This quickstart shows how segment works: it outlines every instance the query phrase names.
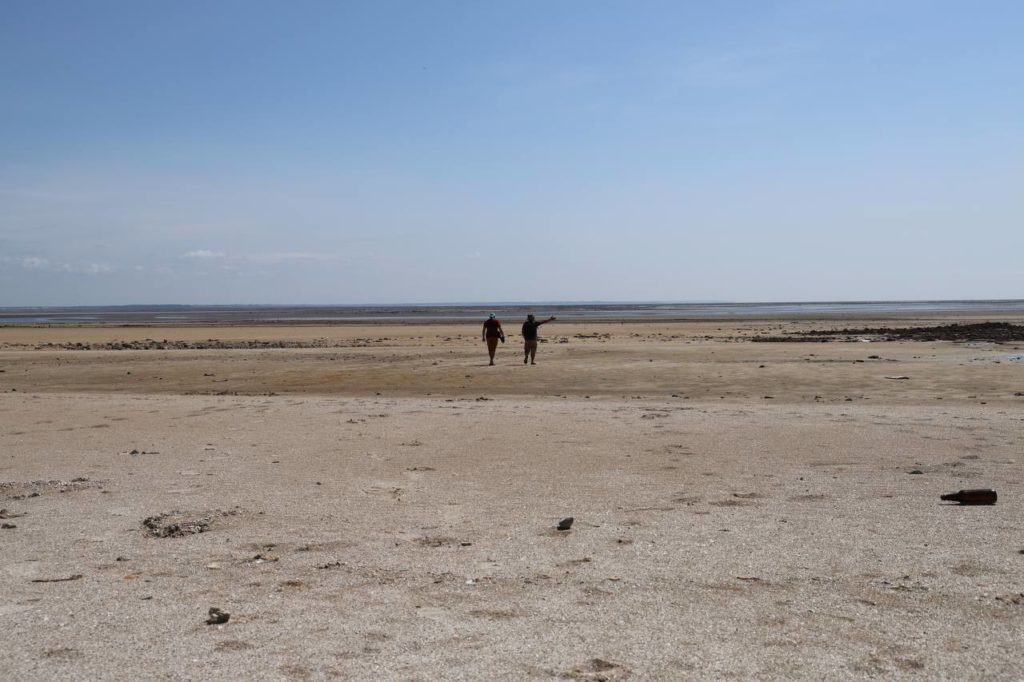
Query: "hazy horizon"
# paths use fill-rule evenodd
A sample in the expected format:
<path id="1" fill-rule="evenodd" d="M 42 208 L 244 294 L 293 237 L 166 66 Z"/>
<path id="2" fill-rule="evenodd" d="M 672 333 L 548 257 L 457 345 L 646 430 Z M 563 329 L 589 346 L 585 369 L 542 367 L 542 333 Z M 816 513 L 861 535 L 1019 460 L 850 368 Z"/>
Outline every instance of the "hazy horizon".
<path id="1" fill-rule="evenodd" d="M 669 2 L 364 3 L 244 1 L 155 3 L 43 1 L 0 6 L 0 88 L 0 307 L 160 304 L 295 305 L 327 300 L 356 305 L 471 300 L 789 302 L 988 300 L 1019 299 L 1024 278 L 1024 90 L 1013 86 L 1024 69 L 1024 4 L 999 0 L 977 7 L 956 2 L 752 1 L 725 5 Z"/>
<path id="2" fill-rule="evenodd" d="M 126 303 L 102 305 L 0 306 L 0 310 L 63 309 L 96 309 L 103 310 L 123 308 L 138 309 L 210 308 L 254 308 L 286 310 L 292 308 L 336 309 L 355 308 L 469 308 L 493 306 L 521 307 L 526 306 L 667 306 L 779 306 L 783 305 L 798 306 L 831 305 L 841 306 L 892 305 L 991 304 L 1024 304 L 1024 299 L 942 299 L 880 300 L 823 300 L 783 301 L 753 300 L 749 301 L 727 300 L 515 300 L 355 303 L 337 303 L 325 302 L 278 304 L 264 303 L 214 302 L 184 303 Z"/>

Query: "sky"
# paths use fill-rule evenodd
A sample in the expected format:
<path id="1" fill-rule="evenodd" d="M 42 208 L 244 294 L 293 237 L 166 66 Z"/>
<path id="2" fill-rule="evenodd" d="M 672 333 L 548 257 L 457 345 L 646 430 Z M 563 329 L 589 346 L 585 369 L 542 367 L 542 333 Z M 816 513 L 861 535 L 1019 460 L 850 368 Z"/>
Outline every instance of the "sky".
<path id="1" fill-rule="evenodd" d="M 732 0 L 721 2 L 670 0 L 349 1 L 181 0 L 174 2 L 13 0 L 0 3 L 0 306 L 159 304 L 308 304 L 536 301 L 784 301 L 1024 298 L 1024 4 L 1016 0 Z"/>

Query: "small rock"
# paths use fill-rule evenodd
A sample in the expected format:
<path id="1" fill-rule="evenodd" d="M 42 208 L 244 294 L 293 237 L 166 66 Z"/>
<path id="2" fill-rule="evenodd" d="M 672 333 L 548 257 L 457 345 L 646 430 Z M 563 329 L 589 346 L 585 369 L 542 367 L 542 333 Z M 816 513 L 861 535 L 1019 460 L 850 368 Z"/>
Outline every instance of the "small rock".
<path id="1" fill-rule="evenodd" d="M 211 607 L 208 612 L 208 617 L 205 624 L 212 625 L 220 625 L 228 622 L 230 618 L 230 614 L 216 607 Z"/>
<path id="2" fill-rule="evenodd" d="M 4 524 L 0 524 L 0 529 L 15 529 L 18 527 L 14 524 L 10 523 L 2 523 Z"/>
<path id="3" fill-rule="evenodd" d="M 279 557 L 272 555 L 257 554 L 249 560 L 252 563 L 259 564 L 271 562 L 275 562 L 279 561 Z"/>
<path id="4" fill-rule="evenodd" d="M 918 469 L 914 469 L 909 472 L 909 474 L 914 475 L 920 475 L 924 473 L 922 470 Z"/>
<path id="5" fill-rule="evenodd" d="M 567 517 L 558 522 L 556 529 L 560 531 L 566 531 L 570 530 L 572 526 L 574 521 L 574 517 Z"/>

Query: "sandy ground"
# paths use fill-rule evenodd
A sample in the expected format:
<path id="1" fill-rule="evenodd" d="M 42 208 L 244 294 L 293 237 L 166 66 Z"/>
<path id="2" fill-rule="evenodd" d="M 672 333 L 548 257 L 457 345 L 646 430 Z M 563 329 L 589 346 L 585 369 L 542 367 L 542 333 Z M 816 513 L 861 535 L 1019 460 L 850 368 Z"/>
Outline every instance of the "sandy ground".
<path id="1" fill-rule="evenodd" d="M 608 679 L 1019 679 L 1024 662 L 1024 474 L 1024 351 L 1012 345 L 932 343 L 753 343 L 735 338 L 793 328 L 787 321 L 709 324 L 551 325 L 535 366 L 522 366 L 515 338 L 499 349 L 499 367 L 486 368 L 475 326 L 435 327 L 0 329 L 0 510 L 0 591 L 0 679 Z M 326 340 L 330 347 L 268 350 L 82 351 L 32 349 L 37 344 L 145 339 Z M 993 508 L 940 504 L 938 494 L 968 487 L 994 487 L 1001 499 Z M 142 521 L 171 511 L 187 532 L 182 537 L 154 537 Z M 232 614 L 225 625 L 204 624 L 211 606 Z M 568 533 L 553 529 L 567 515 L 576 519 Z"/>

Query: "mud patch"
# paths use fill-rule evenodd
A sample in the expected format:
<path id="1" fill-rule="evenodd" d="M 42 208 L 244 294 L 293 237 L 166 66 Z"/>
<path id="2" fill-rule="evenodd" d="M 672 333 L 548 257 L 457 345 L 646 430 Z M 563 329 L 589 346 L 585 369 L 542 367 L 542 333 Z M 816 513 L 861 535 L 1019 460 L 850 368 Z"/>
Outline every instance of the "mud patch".
<path id="1" fill-rule="evenodd" d="M 904 340 L 926 342 L 942 341 L 965 342 L 984 342 L 1001 343 L 1019 341 L 1024 341 L 1024 325 L 996 322 L 987 322 L 974 324 L 952 324 L 927 327 L 893 328 L 870 328 L 818 330 L 810 330 L 784 336 L 759 336 L 746 339 L 755 342 L 809 342 L 847 341 L 851 337 L 870 337 L 874 340 L 893 341 Z"/>
<path id="2" fill-rule="evenodd" d="M 237 515 L 238 509 L 228 510 L 229 511 L 215 510 L 197 513 L 193 512 L 172 511 L 149 517 L 143 520 L 142 525 L 150 537 L 163 538 L 183 537 L 210 531 L 223 518 Z"/>
<path id="3" fill-rule="evenodd" d="M 437 547 L 451 546 L 459 544 L 457 540 L 453 538 L 445 536 L 425 536 L 414 539 L 413 542 L 421 546 L 439 548 Z"/>
<path id="4" fill-rule="evenodd" d="M 24 482 L 0 482 L 0 498 L 13 499 L 17 500 L 37 497 L 48 494 L 73 492 L 89 489 L 98 489 L 103 487 L 99 482 L 90 481 L 87 477 L 78 477 L 69 481 L 59 480 L 39 480 Z"/>
<path id="5" fill-rule="evenodd" d="M 512 610 L 488 609 L 476 609 L 468 612 L 468 615 L 475 617 L 496 620 L 509 620 L 524 616 L 520 613 Z"/>
<path id="6" fill-rule="evenodd" d="M 623 679 L 629 675 L 629 671 L 619 664 L 600 658 L 592 658 L 585 663 L 577 666 L 568 671 L 561 673 L 559 677 L 576 680 L 608 680 Z"/>
<path id="7" fill-rule="evenodd" d="M 215 650 L 219 652 L 237 652 L 250 650 L 254 648 L 253 645 L 243 641 L 235 640 L 227 640 L 216 643 Z"/>

